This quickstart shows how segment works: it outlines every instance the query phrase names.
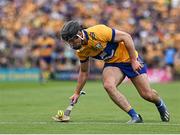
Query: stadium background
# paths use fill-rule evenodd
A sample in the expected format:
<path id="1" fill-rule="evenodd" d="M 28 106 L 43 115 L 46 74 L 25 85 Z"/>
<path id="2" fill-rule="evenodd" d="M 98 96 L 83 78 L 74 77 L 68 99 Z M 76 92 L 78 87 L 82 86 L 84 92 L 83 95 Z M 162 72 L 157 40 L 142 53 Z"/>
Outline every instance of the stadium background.
<path id="1" fill-rule="evenodd" d="M 60 134 L 64 133 L 75 134 L 105 133 L 132 134 L 146 134 L 153 133 L 167 134 L 180 133 L 180 108 L 178 104 L 180 101 L 179 81 L 180 75 L 180 14 L 180 0 L 0 0 L 0 134 L 10 134 L 14 133 L 19 134 L 44 134 L 51 133 Z M 144 123 L 139 125 L 129 125 L 125 124 L 129 118 L 124 112 L 114 105 L 106 93 L 100 81 L 88 81 L 85 87 L 86 95 L 81 97 L 78 103 L 74 108 L 71 114 L 71 121 L 68 123 L 56 123 L 50 118 L 57 113 L 57 110 L 63 110 L 69 105 L 69 98 L 72 94 L 76 85 L 76 81 L 68 81 L 77 79 L 79 63 L 73 51 L 69 47 L 65 46 L 63 42 L 59 40 L 59 32 L 64 22 L 73 19 L 78 20 L 85 28 L 100 23 L 102 23 L 114 28 L 125 31 L 131 34 L 134 40 L 136 48 L 143 57 L 148 65 L 148 71 L 150 82 L 157 82 L 150 85 L 157 90 L 166 103 L 171 115 L 171 120 L 167 123 L 162 123 L 155 107 L 142 99 L 138 94 L 133 85 L 129 83 L 123 83 L 119 88 L 122 93 L 127 96 L 133 107 L 141 114 L 144 119 Z M 40 65 L 39 61 L 41 56 L 51 56 L 53 60 L 51 66 L 51 73 L 50 80 L 46 83 L 39 83 Z M 102 61 L 97 61 L 91 60 L 91 70 L 90 79 L 100 79 L 103 65 Z M 160 82 L 169 82 L 167 83 L 158 83 Z"/>
<path id="2" fill-rule="evenodd" d="M 16 80 L 33 79 L 38 80 L 36 74 L 40 72 L 35 70 L 39 68 L 39 58 L 42 56 L 51 56 L 53 60 L 51 67 L 51 79 L 76 79 L 79 65 L 79 62 L 73 51 L 69 47 L 64 46 L 63 42 L 59 40 L 59 32 L 64 22 L 74 19 L 79 21 L 84 27 L 87 27 L 101 23 L 105 24 L 113 28 L 125 31 L 131 34 L 134 40 L 136 48 L 143 57 L 149 68 L 150 80 L 157 82 L 162 81 L 169 81 L 178 78 L 180 71 L 180 28 L 179 26 L 180 22 L 179 9 L 180 1 L 178 0 L 150 0 L 146 1 L 142 0 L 81 0 L 5 0 L 1 0 L 0 3 L 0 69 L 0 80 Z M 99 74 L 103 66 L 103 62 L 91 60 L 91 79 L 95 79 L 100 78 Z M 156 77 L 158 73 L 160 76 Z M 34 71 L 30 70 L 33 68 Z"/>

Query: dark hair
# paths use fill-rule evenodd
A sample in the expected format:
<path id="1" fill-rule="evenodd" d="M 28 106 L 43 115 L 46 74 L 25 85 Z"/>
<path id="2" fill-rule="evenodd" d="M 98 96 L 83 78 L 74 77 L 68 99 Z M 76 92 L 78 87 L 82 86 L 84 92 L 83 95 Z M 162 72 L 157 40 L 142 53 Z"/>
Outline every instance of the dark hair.
<path id="1" fill-rule="evenodd" d="M 61 39 L 65 40 L 66 41 L 67 41 L 75 36 L 78 32 L 78 31 L 82 30 L 82 28 L 80 24 L 79 25 L 78 21 L 71 20 L 73 21 L 67 21 L 69 22 L 65 23 L 60 32 L 60 35 Z"/>

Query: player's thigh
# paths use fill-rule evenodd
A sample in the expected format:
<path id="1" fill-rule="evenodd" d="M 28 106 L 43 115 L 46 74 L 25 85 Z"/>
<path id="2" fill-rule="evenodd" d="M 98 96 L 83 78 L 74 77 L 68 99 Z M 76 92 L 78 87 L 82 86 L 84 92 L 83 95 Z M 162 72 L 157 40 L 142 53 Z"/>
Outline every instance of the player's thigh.
<path id="1" fill-rule="evenodd" d="M 122 71 L 117 67 L 105 67 L 102 74 L 103 78 L 103 84 L 107 83 L 111 84 L 115 84 L 115 86 L 117 86 L 123 81 L 125 77 Z"/>
<path id="2" fill-rule="evenodd" d="M 150 86 L 150 85 L 147 74 L 141 74 L 133 78 L 131 78 L 131 80 L 132 82 L 138 91 L 141 95 L 147 93 L 151 92 L 152 90 Z"/>

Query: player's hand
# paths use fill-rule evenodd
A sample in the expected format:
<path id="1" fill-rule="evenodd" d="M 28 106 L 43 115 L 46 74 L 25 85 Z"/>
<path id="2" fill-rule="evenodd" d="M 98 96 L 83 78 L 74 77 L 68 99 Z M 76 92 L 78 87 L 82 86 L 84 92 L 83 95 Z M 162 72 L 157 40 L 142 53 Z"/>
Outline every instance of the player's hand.
<path id="1" fill-rule="evenodd" d="M 138 60 L 133 60 L 131 63 L 133 70 L 138 74 L 140 73 L 138 71 L 142 69 L 142 66 Z"/>
<path id="2" fill-rule="evenodd" d="M 80 95 L 80 94 L 75 93 L 70 97 L 72 104 L 73 104 L 77 103 L 78 99 Z"/>

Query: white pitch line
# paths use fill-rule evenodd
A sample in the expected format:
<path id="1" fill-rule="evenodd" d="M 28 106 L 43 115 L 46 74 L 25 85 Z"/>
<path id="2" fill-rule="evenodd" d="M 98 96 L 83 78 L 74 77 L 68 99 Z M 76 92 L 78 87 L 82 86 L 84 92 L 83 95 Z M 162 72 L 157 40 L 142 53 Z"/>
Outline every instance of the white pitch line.
<path id="1" fill-rule="evenodd" d="M 0 125 L 14 125 L 23 124 L 24 125 L 25 124 L 30 125 L 28 124 L 33 125 L 43 125 L 49 123 L 47 122 L 12 122 L 8 121 L 10 122 L 0 122 Z"/>
<path id="2" fill-rule="evenodd" d="M 10 122 L 2 122 L 1 120 L 0 125 L 7 125 L 20 124 L 35 125 L 39 125 L 54 124 L 62 124 L 66 125 L 64 124 L 71 125 L 129 125 L 125 123 L 111 122 L 68 122 L 64 123 L 58 122 L 12 122 L 14 121 Z M 148 125 L 155 126 L 159 125 L 160 126 L 180 126 L 180 123 L 139 123 L 137 124 L 133 124 L 136 125 Z"/>
<path id="3" fill-rule="evenodd" d="M 80 125 L 85 125 L 83 124 L 90 125 L 130 125 L 126 123 L 111 122 L 70 122 L 68 123 L 63 123 L 66 124 L 70 124 L 74 125 L 72 124 L 77 125 L 75 124 Z M 180 123 L 171 123 L 173 124 L 165 123 L 140 123 L 136 124 L 133 125 L 151 125 L 154 126 L 152 125 L 156 126 L 158 125 L 163 126 L 180 126 Z"/>

